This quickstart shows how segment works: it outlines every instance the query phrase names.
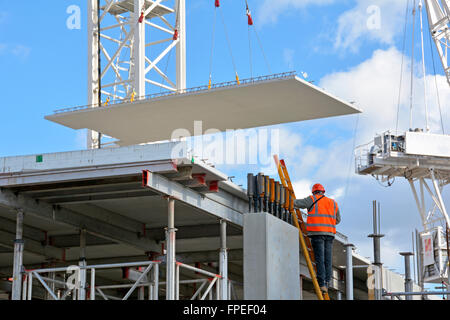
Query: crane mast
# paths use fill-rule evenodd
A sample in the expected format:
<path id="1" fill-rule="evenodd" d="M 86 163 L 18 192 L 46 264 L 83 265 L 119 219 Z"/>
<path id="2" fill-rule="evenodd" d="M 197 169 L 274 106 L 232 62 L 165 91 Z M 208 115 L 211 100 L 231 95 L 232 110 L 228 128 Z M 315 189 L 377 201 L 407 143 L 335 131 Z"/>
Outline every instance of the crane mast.
<path id="1" fill-rule="evenodd" d="M 396 131 L 388 131 L 378 135 L 369 143 L 356 148 L 356 173 L 373 177 L 380 182 L 391 186 L 396 178 L 405 178 L 408 182 L 422 222 L 423 231 L 417 234 L 418 252 L 422 252 L 418 257 L 418 269 L 420 278 L 423 283 L 443 283 L 443 279 L 450 278 L 450 270 L 447 251 L 450 244 L 446 238 L 446 230 L 450 228 L 450 216 L 443 198 L 443 187 L 450 185 L 450 135 L 430 133 L 427 120 L 426 130 L 420 129 L 413 129 L 411 120 L 410 129 L 401 135 Z M 436 45 L 449 84 L 450 86 L 450 63 L 449 59 L 450 35 L 450 0 L 421 0 L 419 4 L 420 13 L 422 10 L 422 1 L 425 1 L 431 35 Z M 423 33 L 421 16 L 423 74 L 426 76 L 423 47 Z M 427 114 L 429 109 L 425 104 Z M 428 246 L 423 244 L 432 243 Z"/>
<path id="2" fill-rule="evenodd" d="M 447 78 L 448 83 L 450 86 L 450 62 L 449 58 L 450 38 L 450 0 L 425 0 L 428 16 L 429 26 L 431 34 L 436 46 Z"/>

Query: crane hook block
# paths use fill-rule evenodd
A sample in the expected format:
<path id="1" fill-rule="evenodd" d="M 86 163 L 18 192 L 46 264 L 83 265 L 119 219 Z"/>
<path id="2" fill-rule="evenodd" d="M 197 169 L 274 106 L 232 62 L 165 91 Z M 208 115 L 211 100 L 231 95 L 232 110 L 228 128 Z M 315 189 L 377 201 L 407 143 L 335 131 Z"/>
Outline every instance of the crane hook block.
<path id="1" fill-rule="evenodd" d="M 215 7 L 220 7 L 220 0 L 215 0 Z"/>

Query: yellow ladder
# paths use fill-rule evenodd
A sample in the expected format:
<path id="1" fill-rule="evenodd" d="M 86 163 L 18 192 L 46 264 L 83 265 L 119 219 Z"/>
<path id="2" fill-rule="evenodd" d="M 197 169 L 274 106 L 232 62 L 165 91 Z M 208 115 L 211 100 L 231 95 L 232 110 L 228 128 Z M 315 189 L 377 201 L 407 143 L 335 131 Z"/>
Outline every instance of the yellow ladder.
<path id="1" fill-rule="evenodd" d="M 314 254 L 310 240 L 306 235 L 306 226 L 303 219 L 302 214 L 300 210 L 294 207 L 293 203 L 296 198 L 292 185 L 284 160 L 280 160 L 276 154 L 274 157 L 275 163 L 277 167 L 281 182 L 286 191 L 290 193 L 289 199 L 291 199 L 289 206 L 289 210 L 293 217 L 294 224 L 299 229 L 299 235 L 300 245 L 306 261 L 307 265 L 313 284 L 316 294 L 319 300 L 330 300 L 328 293 L 322 293 L 317 280 L 316 274 L 315 263 L 315 259 Z"/>

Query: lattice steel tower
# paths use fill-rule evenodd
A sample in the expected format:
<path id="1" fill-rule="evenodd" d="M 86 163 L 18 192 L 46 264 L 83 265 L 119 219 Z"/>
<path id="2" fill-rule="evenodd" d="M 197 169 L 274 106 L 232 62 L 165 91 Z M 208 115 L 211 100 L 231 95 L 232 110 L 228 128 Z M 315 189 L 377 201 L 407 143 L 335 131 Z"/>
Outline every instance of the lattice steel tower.
<path id="1" fill-rule="evenodd" d="M 95 108 L 119 100 L 141 98 L 158 90 L 180 92 L 186 88 L 186 45 L 185 0 L 88 0 L 88 104 Z M 88 129 L 87 145 L 88 149 L 101 148 L 101 134 Z M 172 51 L 176 51 L 175 57 L 172 57 Z"/>

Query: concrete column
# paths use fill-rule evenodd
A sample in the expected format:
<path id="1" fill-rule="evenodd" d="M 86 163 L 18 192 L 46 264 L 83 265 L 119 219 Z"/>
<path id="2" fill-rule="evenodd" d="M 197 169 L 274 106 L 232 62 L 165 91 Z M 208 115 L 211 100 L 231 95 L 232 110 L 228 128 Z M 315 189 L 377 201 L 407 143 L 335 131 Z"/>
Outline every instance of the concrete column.
<path id="1" fill-rule="evenodd" d="M 174 216 L 175 200 L 172 198 L 168 198 L 168 227 L 166 233 L 166 242 L 167 246 L 166 257 L 166 300 L 175 300 L 175 266 L 176 262 L 175 257 L 175 250 L 176 230 L 174 224 Z"/>
<path id="2" fill-rule="evenodd" d="M 345 245 L 346 249 L 346 300 L 353 300 L 353 267 L 352 256 L 352 252 L 354 245 L 352 244 L 347 244 Z"/>
<path id="3" fill-rule="evenodd" d="M 226 228 L 227 224 L 225 220 L 220 220 L 220 238 L 221 242 L 219 262 L 219 266 L 220 274 L 222 277 L 220 280 L 220 300 L 229 300 L 228 293 L 228 262 L 226 242 L 227 233 L 226 232 Z"/>
<path id="4" fill-rule="evenodd" d="M 86 231 L 87 230 L 84 229 L 80 230 L 80 245 L 79 262 L 79 266 L 82 267 L 86 266 Z M 86 296 L 86 269 L 80 269 L 79 276 L 80 277 L 79 282 L 78 294 L 77 299 L 80 300 L 85 300 Z"/>
<path id="5" fill-rule="evenodd" d="M 20 300 L 21 298 L 22 279 L 23 261 L 23 252 L 24 248 L 23 231 L 23 222 L 24 214 L 22 210 L 18 210 L 16 218 L 16 238 L 14 242 L 14 254 L 13 275 L 13 279 L 11 299 L 14 300 Z"/>
<path id="6" fill-rule="evenodd" d="M 399 254 L 404 257 L 405 263 L 405 292 L 413 292 L 413 282 L 411 278 L 411 270 L 410 257 L 414 254 L 410 252 L 403 252 Z M 413 296 L 406 296 L 405 299 L 408 300 L 412 300 Z"/>
<path id="7" fill-rule="evenodd" d="M 267 213 L 249 213 L 243 215 L 244 222 L 243 226 L 244 268 L 244 300 L 300 300 L 300 251 L 298 238 L 299 234 L 298 229 Z"/>

